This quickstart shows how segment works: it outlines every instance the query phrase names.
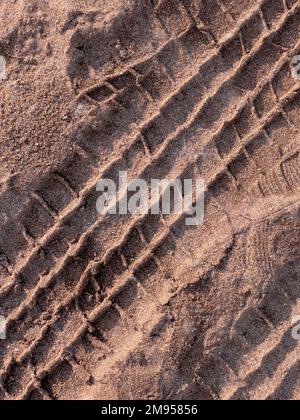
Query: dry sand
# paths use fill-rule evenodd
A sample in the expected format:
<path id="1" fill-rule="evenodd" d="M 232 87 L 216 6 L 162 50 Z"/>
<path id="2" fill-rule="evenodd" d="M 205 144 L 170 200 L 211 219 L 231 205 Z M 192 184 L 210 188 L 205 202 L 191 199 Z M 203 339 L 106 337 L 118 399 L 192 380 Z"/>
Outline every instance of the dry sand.
<path id="1" fill-rule="evenodd" d="M 0 53 L 6 61 L 7 78 L 0 81 L 0 218 L 0 314 L 7 320 L 7 340 L 0 340 L 0 399 L 253 399 L 296 399 L 300 398 L 300 343 L 292 337 L 292 318 L 300 314 L 300 153 L 300 83 L 291 76 L 291 59 L 300 52 L 300 4 L 296 0 L 1 0 Z M 100 177 L 116 179 L 119 170 L 127 170 L 131 178 L 203 178 L 206 184 L 204 225 L 188 228 L 179 215 L 135 217 L 131 216 L 109 216 L 100 219 L 95 210 L 97 195 L 95 185 Z"/>

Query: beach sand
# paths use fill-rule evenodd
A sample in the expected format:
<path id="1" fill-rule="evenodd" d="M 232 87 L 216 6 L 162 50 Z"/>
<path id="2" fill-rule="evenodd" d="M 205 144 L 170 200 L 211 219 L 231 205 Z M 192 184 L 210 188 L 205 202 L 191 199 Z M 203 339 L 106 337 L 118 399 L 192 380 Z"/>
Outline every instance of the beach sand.
<path id="1" fill-rule="evenodd" d="M 292 58 L 300 54 L 300 4 L 296 0 L 50 0 L 2 0 L 0 7 L 0 313 L 6 322 L 6 339 L 0 340 L 0 399 L 59 400 L 69 399 L 266 400 L 296 400 L 300 398 L 299 328 L 300 310 L 300 85 L 292 66 Z M 188 227 L 182 215 L 99 215 L 96 211 L 98 179 L 117 179 L 120 171 L 128 171 L 128 179 L 202 179 L 205 183 L 205 211 L 203 224 Z"/>

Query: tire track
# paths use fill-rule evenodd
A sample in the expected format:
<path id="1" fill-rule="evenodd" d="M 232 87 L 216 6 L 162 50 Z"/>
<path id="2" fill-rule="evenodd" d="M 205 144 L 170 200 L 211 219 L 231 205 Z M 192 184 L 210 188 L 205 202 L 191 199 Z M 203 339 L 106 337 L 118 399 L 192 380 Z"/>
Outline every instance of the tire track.
<path id="1" fill-rule="evenodd" d="M 130 276 L 129 281 L 131 281 L 132 280 Z M 98 315 L 98 311 L 96 311 L 97 314 L 96 318 Z M 106 311 L 107 309 L 108 308 L 104 308 Z M 103 312 L 103 308 L 102 309 L 101 313 L 102 312 Z M 120 286 L 123 287 L 124 287 L 124 285 Z M 91 318 L 94 319 L 94 318 L 95 317 Z"/>
<path id="2" fill-rule="evenodd" d="M 276 400 L 280 399 L 289 400 L 299 400 L 299 362 L 295 362 L 286 372 L 284 378 L 281 382 L 276 389 L 273 394 L 267 396 L 266 400 Z"/>
<path id="3" fill-rule="evenodd" d="M 262 354 L 258 352 L 253 352 L 253 365 L 257 367 L 248 373 L 241 381 L 241 385 L 231 395 L 230 399 L 242 399 L 253 400 L 260 399 L 264 400 L 270 398 L 269 395 L 272 395 L 273 391 L 278 387 L 285 376 L 285 372 L 289 371 L 294 362 L 297 357 L 297 353 L 299 350 L 297 341 L 292 338 L 291 328 L 290 323 L 284 323 L 284 332 L 280 339 L 274 343 L 274 334 L 276 337 L 276 329 L 273 333 L 272 340 L 270 337 L 270 349 L 265 344 Z"/>
<path id="4" fill-rule="evenodd" d="M 118 329 L 118 323 L 124 319 L 124 314 L 119 312 L 114 303 L 115 296 L 110 299 L 110 307 L 104 304 L 100 308 L 96 308 L 88 317 L 89 325 L 92 325 L 92 330 L 86 327 L 85 332 L 88 336 L 91 334 L 96 336 L 98 340 L 103 343 L 107 356 L 114 350 L 107 348 L 107 343 L 111 344 L 115 342 L 116 337 L 118 337 L 117 342 L 122 348 L 128 329 Z M 207 362 L 207 367 L 202 372 L 202 377 L 205 371 L 209 371 L 205 376 L 206 380 L 208 377 L 215 378 L 215 374 L 219 379 L 221 371 L 223 378 L 233 377 L 233 368 L 229 368 L 226 360 L 213 358 Z M 79 345 L 78 343 L 84 339 L 83 329 L 81 329 L 76 337 L 74 337 L 67 347 L 55 361 L 47 366 L 39 375 L 43 380 L 47 382 L 45 378 L 51 376 L 52 369 L 59 373 L 59 366 L 63 363 L 64 355 L 67 350 L 72 353 L 72 348 Z M 150 290 L 153 289 L 153 284 L 155 284 L 155 280 L 151 280 L 152 275 L 158 278 L 161 277 L 158 266 L 148 268 L 143 276 L 144 280 L 140 283 L 145 287 L 145 281 L 151 283 Z M 125 289 L 132 282 L 133 278 L 138 279 L 138 275 L 128 277 L 128 283 L 121 284 L 116 295 L 118 297 L 118 292 Z M 213 395 L 218 396 L 220 392 L 211 385 L 212 389 L 207 385 Z M 115 329 L 115 332 L 106 334 L 107 328 Z M 175 239 L 178 248 L 178 242 L 181 235 L 181 231 Z M 240 351 L 243 344 L 243 340 L 235 350 Z M 149 252 L 149 258 L 153 261 L 153 252 Z M 211 370 L 211 362 L 215 367 L 214 373 Z M 90 350 L 85 358 L 91 358 Z M 170 323 L 169 318 L 162 323 Z M 226 369 L 230 372 L 224 375 Z M 159 257 L 160 252 L 154 253 Z M 132 300 L 137 305 L 138 301 Z M 158 331 L 163 326 L 159 325 Z M 122 330 L 124 335 L 120 336 Z M 152 266 L 153 262 L 151 264 L 144 264 Z M 165 266 L 165 260 L 162 265 Z M 199 377 L 201 376 L 201 372 L 199 372 Z M 178 220 L 174 225 L 178 224 Z M 170 231 L 173 229 L 170 226 Z M 110 311 L 114 312 L 111 315 Z M 245 317 L 246 320 L 250 317 Z M 24 393 L 24 398 L 27 396 Z M 222 370 L 220 369 L 223 364 Z M 152 331 L 150 335 L 154 333 Z"/>
<path id="5" fill-rule="evenodd" d="M 296 256 L 287 255 L 287 263 L 288 271 L 282 270 L 270 277 L 269 284 L 258 303 L 249 307 L 239 314 L 227 338 L 222 340 L 221 345 L 215 349 L 212 358 L 223 364 L 222 380 L 218 382 L 219 370 L 210 368 L 211 363 L 206 367 L 202 369 L 201 376 L 205 378 L 209 377 L 212 390 L 218 398 L 235 400 L 244 399 L 249 400 L 267 398 L 266 394 L 270 392 L 280 381 L 289 365 L 294 363 L 295 357 L 299 344 L 292 336 L 292 325 L 290 320 L 293 314 L 297 314 L 300 294 L 300 290 L 297 284 L 297 277 L 299 273 Z M 299 200 L 291 203 L 284 208 L 272 213 L 273 223 L 269 223 L 269 229 L 265 230 L 265 220 L 256 221 L 255 229 L 263 237 L 268 237 L 272 241 L 272 245 L 279 255 L 282 248 L 276 239 L 280 234 L 282 245 L 287 239 L 292 243 L 298 239 L 300 227 L 297 214 L 299 205 Z M 286 218 L 292 208 L 291 224 L 287 225 Z M 260 258 L 258 258 L 256 265 L 260 271 L 261 267 Z M 280 225 L 284 233 L 279 234 L 277 229 Z M 290 258 L 294 261 L 294 265 L 290 267 Z"/>
<path id="6" fill-rule="evenodd" d="M 79 246 L 79 249 L 80 249 L 80 246 Z M 87 234 L 86 236 L 88 236 Z M 167 149 L 166 149 L 167 150 Z M 80 244 L 81 245 L 81 244 Z"/>
<path id="7" fill-rule="evenodd" d="M 93 188 L 89 188 L 86 194 L 86 196 L 88 196 L 88 195 L 92 189 Z M 88 198 L 86 197 L 85 197 L 80 201 L 84 201 L 83 202 Z M 79 203 L 78 208 L 80 205 Z M 177 130 L 180 131 L 180 130 L 181 129 Z M 105 177 L 105 175 L 102 176 Z M 118 161 L 117 164 L 119 163 Z M 7 296 L 7 291 L 6 294 Z M 108 171 L 109 173 L 109 170 Z"/>
<path id="8" fill-rule="evenodd" d="M 73 211 L 71 210 L 75 211 L 80 205 L 73 202 L 73 207 L 71 203 L 61 214 L 61 218 L 58 224 L 54 226 L 48 234 L 38 242 L 42 245 L 38 245 L 37 249 L 34 249 L 31 255 L 30 255 L 22 266 L 20 263 L 16 266 L 20 269 L 14 275 L 16 280 L 19 271 L 26 268 L 26 264 L 40 252 L 44 245 L 52 239 L 55 238 L 55 234 L 57 230 L 62 225 L 67 213 Z M 88 167 L 91 165 L 88 165 L 86 159 L 82 160 L 83 158 L 77 155 L 76 159 L 74 162 L 73 167 Z M 86 188 L 84 188 L 81 195 L 84 201 L 85 196 L 85 192 L 89 191 L 96 182 L 96 178 L 92 179 L 94 180 L 89 181 Z M 68 185 L 66 189 L 65 187 L 60 195 L 66 197 L 64 196 L 68 196 L 68 191 L 74 197 L 74 192 L 72 188 Z M 243 21 L 230 39 L 232 42 L 236 35 L 242 28 L 246 23 L 248 18 L 244 21 Z M 205 66 L 208 65 L 214 56 L 214 52 L 204 63 L 201 67 L 206 72 Z M 166 101 L 165 105 L 161 106 L 162 111 L 169 106 L 167 105 L 172 103 L 174 95 L 172 95 L 170 99 Z M 6 294 L 13 288 L 17 281 L 12 281 L 10 287 L 5 289 L 4 292 Z M 182 87 L 179 88 L 178 92 L 184 91 L 188 86 L 190 82 L 185 82 Z M 42 220 L 46 220 L 49 225 L 50 223 L 49 218 L 47 213 L 41 216 L 38 220 L 42 217 Z M 27 232 L 28 241 L 30 245 L 37 240 L 30 237 Z M 120 155 L 112 162 L 111 166 L 114 166 L 121 157 Z M 223 47 L 227 44 L 225 40 L 218 51 L 222 51 L 222 47 Z M 153 119 L 148 120 L 150 121 L 144 124 L 145 127 L 150 125 Z M 62 188 L 58 186 L 58 192 Z M 193 76 L 190 83 L 193 83 Z M 159 118 L 159 115 L 153 118 Z M 23 231 L 27 231 L 28 229 L 23 229 Z M 256 10 L 252 13 L 256 13 L 257 9 Z M 211 82 L 214 80 L 212 78 Z M 132 142 L 131 146 L 134 144 Z M 23 235 L 18 235 L 19 237 Z M 109 165 L 106 166 L 109 167 Z M 36 218 L 35 221 L 36 224 Z"/>

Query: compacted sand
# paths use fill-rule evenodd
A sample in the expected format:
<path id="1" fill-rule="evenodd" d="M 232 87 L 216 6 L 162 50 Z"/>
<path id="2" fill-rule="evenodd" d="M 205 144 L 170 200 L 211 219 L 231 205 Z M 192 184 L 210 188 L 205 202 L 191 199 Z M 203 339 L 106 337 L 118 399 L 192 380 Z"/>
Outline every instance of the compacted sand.
<path id="1" fill-rule="evenodd" d="M 300 315 L 300 89 L 300 82 L 291 76 L 291 59 L 300 52 L 300 1 L 285 0 L 2 0 L 0 6 L 0 54 L 6 62 L 6 77 L 0 80 L 0 315 L 6 318 L 6 339 L 0 341 L 0 399 L 298 399 L 300 395 L 300 343 L 292 337 L 293 319 Z M 101 177 L 116 179 L 120 170 L 127 170 L 130 179 L 201 178 L 206 182 L 204 224 L 189 228 L 181 216 L 98 216 L 96 183 Z"/>

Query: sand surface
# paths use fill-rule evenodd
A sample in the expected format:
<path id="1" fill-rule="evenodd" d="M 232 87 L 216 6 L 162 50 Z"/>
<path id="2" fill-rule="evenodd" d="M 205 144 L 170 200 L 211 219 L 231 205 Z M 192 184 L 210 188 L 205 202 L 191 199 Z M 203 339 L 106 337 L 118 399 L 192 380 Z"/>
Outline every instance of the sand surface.
<path id="1" fill-rule="evenodd" d="M 300 53 L 300 2 L 289 0 L 2 0 L 0 4 L 0 56 L 5 59 L 6 77 L 0 81 L 0 313 L 6 320 L 6 340 L 0 340 L 0 399 L 156 399 L 233 400 L 280 399 L 291 400 L 300 399 L 300 342 L 292 337 L 293 319 L 300 315 L 300 81 L 292 77 L 291 59 Z M 101 178 L 117 179 L 119 171 L 127 171 L 130 179 L 201 178 L 206 182 L 204 224 L 189 228 L 180 215 L 112 216 L 100 217 L 96 211 L 96 182 Z"/>

